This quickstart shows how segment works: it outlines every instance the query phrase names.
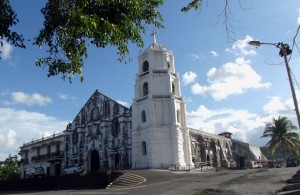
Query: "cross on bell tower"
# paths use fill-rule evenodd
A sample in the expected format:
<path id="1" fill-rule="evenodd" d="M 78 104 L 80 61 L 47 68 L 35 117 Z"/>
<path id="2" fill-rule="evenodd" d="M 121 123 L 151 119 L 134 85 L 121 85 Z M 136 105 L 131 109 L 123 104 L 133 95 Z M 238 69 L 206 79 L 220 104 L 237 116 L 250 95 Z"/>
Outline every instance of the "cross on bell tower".
<path id="1" fill-rule="evenodd" d="M 149 35 L 153 36 L 153 44 L 157 43 L 156 42 L 156 36 L 157 32 L 155 31 L 154 30 L 152 34 Z"/>

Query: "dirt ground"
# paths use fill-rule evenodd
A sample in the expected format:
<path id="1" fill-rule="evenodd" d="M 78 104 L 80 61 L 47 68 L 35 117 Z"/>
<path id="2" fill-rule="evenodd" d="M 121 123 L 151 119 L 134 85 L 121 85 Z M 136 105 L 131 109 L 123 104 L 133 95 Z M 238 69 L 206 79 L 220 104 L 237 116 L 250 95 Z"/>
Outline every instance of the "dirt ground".
<path id="1" fill-rule="evenodd" d="M 276 168 L 264 169 L 266 168 L 252 170 L 248 169 L 244 170 L 231 170 L 211 171 L 201 172 L 197 171 L 185 172 L 172 172 L 159 170 L 129 171 L 130 172 L 145 177 L 148 182 L 135 186 L 126 186 L 128 187 L 117 186 L 112 189 L 100 189 L 78 190 L 48 191 L 30 192 L 9 192 L 10 195 L 14 194 L 47 195 L 64 195 L 91 194 L 89 195 L 100 194 L 145 195 L 274 195 L 278 194 L 295 195 L 299 195 L 300 191 L 296 192 L 294 191 L 300 188 L 300 177 L 296 177 L 297 172 L 299 173 L 300 167 L 294 167 L 292 168 Z M 293 190 L 293 192 L 282 191 L 285 190 Z"/>
<path id="2" fill-rule="evenodd" d="M 207 189 L 201 190 L 193 194 L 194 195 L 251 195 L 262 194 L 260 195 L 277 194 L 289 194 L 286 192 L 280 192 L 288 188 L 289 184 L 286 182 L 290 179 L 296 174 L 299 169 L 298 166 L 294 168 L 283 168 L 261 169 L 256 169 L 251 171 L 250 174 L 245 175 L 224 183 L 217 187 L 212 189 Z M 298 185 L 298 189 L 300 189 L 300 186 Z"/>

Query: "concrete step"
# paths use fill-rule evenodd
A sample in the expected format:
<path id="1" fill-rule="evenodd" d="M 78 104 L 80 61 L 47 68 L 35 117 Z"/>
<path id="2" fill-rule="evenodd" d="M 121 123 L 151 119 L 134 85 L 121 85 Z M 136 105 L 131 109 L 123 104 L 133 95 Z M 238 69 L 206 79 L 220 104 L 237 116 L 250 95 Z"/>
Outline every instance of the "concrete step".
<path id="1" fill-rule="evenodd" d="M 146 182 L 146 178 L 142 177 L 141 176 L 129 173 L 127 173 L 121 176 L 110 184 L 110 185 L 107 186 L 108 190 L 110 188 L 117 188 L 122 187 L 135 186 L 143 183 Z"/>

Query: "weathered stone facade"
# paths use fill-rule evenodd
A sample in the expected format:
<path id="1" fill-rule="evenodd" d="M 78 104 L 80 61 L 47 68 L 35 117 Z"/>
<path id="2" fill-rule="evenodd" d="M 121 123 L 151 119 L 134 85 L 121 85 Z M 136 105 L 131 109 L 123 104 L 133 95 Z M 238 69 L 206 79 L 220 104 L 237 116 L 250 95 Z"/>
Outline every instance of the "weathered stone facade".
<path id="1" fill-rule="evenodd" d="M 191 144 L 193 161 L 196 168 L 202 165 L 206 165 L 218 167 L 233 167 L 237 165 L 233 159 L 232 144 L 232 140 L 229 138 L 223 136 L 217 135 L 212 134 L 197 130 L 193 129 L 190 129 Z"/>
<path id="2" fill-rule="evenodd" d="M 107 97 L 96 90 L 72 122 L 67 127 L 65 131 L 65 165 L 72 164 L 81 164 L 85 165 L 87 171 L 104 170 L 109 168 L 118 169 L 130 168 L 131 164 L 131 113 L 130 109 Z"/>
<path id="3" fill-rule="evenodd" d="M 194 129 L 190 129 L 190 135 L 191 139 L 190 141 L 192 150 L 192 155 L 193 161 L 195 168 L 208 165 L 216 167 L 235 168 L 245 168 L 248 161 L 267 160 L 261 151 L 260 147 L 256 146 L 240 141 L 231 138 L 231 133 L 226 132 L 218 135 L 212 134 Z M 230 136 L 226 135 L 230 134 Z"/>

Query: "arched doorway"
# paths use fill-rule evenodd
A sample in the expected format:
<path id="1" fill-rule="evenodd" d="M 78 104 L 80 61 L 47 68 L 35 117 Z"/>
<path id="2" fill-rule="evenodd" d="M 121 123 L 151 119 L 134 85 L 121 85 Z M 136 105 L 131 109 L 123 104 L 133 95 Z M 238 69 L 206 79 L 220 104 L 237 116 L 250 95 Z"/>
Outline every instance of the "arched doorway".
<path id="1" fill-rule="evenodd" d="M 246 159 L 242 156 L 240 156 L 239 160 L 240 164 L 240 167 L 241 169 L 246 167 L 245 160 Z"/>
<path id="2" fill-rule="evenodd" d="M 206 160 L 206 164 L 207 166 L 211 166 L 210 159 L 209 153 L 208 155 L 207 153 Z"/>
<path id="3" fill-rule="evenodd" d="M 90 157 L 91 161 L 91 172 L 94 171 L 98 171 L 100 168 L 100 161 L 99 154 L 97 150 L 93 150 L 91 153 L 91 159 Z"/>

